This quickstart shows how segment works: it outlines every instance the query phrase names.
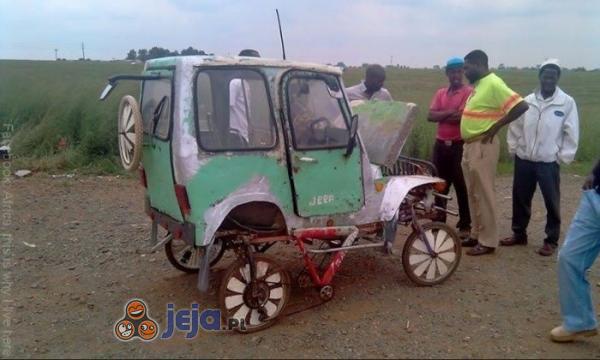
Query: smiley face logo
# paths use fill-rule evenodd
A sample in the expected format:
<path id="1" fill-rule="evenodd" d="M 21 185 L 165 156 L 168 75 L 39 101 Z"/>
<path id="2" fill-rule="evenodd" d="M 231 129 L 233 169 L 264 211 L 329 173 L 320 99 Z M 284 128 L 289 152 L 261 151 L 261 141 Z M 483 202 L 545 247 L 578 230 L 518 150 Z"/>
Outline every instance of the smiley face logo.
<path id="1" fill-rule="evenodd" d="M 140 319 L 145 316 L 146 311 L 146 307 L 144 303 L 138 300 L 133 300 L 128 303 L 126 307 L 126 313 L 131 319 L 136 320 Z"/>
<path id="2" fill-rule="evenodd" d="M 153 339 L 157 334 L 157 332 L 158 328 L 156 323 L 152 320 L 146 320 L 142 321 L 138 328 L 138 335 L 144 340 L 148 341 Z"/>
<path id="3" fill-rule="evenodd" d="M 115 327 L 115 334 L 119 339 L 123 340 L 127 340 L 131 339 L 134 335 L 134 327 L 132 323 L 128 320 L 125 320 L 125 319 L 118 322 Z"/>
<path id="4" fill-rule="evenodd" d="M 160 331 L 158 324 L 155 320 L 150 317 L 149 308 L 143 300 L 138 298 L 128 300 L 124 308 L 124 314 L 122 318 L 115 323 L 113 332 L 116 338 L 121 341 L 128 341 L 135 338 L 145 341 L 151 341 L 155 339 Z"/>

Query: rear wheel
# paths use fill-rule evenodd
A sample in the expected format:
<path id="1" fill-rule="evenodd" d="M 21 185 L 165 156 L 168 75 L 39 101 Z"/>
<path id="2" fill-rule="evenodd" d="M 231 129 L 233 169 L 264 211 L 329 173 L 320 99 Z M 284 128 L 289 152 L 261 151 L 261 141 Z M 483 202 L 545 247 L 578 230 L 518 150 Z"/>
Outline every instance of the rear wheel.
<path id="1" fill-rule="evenodd" d="M 170 263 L 179 270 L 188 273 L 197 273 L 204 258 L 204 249 L 199 247 L 194 246 L 187 243 L 181 239 L 173 239 L 165 244 L 165 253 Z M 210 267 L 214 266 L 219 261 L 223 255 L 225 248 L 221 240 L 215 240 L 210 250 Z"/>
<path id="2" fill-rule="evenodd" d="M 434 253 L 430 254 L 425 243 L 417 233 L 413 231 L 406 241 L 403 249 L 402 260 L 403 267 L 408 277 L 414 282 L 420 285 L 429 286 L 439 284 L 443 282 L 452 275 L 457 268 L 462 254 L 461 249 L 461 242 L 459 237 L 455 230 L 443 223 L 437 222 L 432 222 L 422 225 L 422 230 L 426 239 Z"/>
<path id="3" fill-rule="evenodd" d="M 235 329 L 240 332 L 252 332 L 262 330 L 274 324 L 289 300 L 291 285 L 289 274 L 277 263 L 265 255 L 253 255 L 256 265 L 256 281 L 252 285 L 250 273 L 250 265 L 245 258 L 237 260 L 227 270 L 223 276 L 219 292 L 219 302 L 223 319 L 227 323 L 232 319 L 236 319 L 241 326 Z"/>

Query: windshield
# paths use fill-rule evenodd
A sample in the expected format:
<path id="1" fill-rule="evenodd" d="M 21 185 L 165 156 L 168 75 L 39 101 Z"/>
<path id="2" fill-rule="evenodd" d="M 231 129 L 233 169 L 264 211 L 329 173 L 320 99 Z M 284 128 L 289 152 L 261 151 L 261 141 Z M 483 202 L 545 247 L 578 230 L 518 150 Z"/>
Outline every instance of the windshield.
<path id="1" fill-rule="evenodd" d="M 200 71 L 197 75 L 196 84 L 196 107 L 197 127 L 199 135 L 199 144 L 204 150 L 218 151 L 269 149 L 275 146 L 276 140 L 276 133 L 265 78 L 257 71 L 249 69 L 212 69 Z"/>
<path id="2" fill-rule="evenodd" d="M 344 99 L 337 78 L 331 75 L 308 73 L 293 74 L 287 82 L 287 97 L 289 116 L 292 126 L 294 146 L 299 149 L 336 148 L 346 146 L 349 140 L 348 124 L 343 105 Z"/>

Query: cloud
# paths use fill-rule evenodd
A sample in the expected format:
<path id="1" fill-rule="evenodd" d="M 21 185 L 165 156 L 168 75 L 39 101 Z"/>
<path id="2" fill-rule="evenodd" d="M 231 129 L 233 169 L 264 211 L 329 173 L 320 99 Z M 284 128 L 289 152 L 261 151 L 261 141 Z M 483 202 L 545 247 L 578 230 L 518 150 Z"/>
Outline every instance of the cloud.
<path id="1" fill-rule="evenodd" d="M 157 0 L 152 2 L 139 0 L 88 0 L 84 1 L 58 0 L 37 1 L 31 0 L 14 1 L 0 0 L 0 58 L 52 59 L 56 47 L 61 57 L 74 58 L 80 57 L 80 43 L 84 40 L 89 56 L 96 59 L 124 58 L 128 50 L 156 46 L 177 50 L 190 46 L 225 55 L 234 55 L 242 48 L 252 47 L 271 57 L 280 57 L 280 47 L 274 10 L 280 8 L 289 58 L 321 62 L 343 61 L 350 64 L 369 62 L 388 63 L 393 56 L 393 62 L 413 66 L 429 66 L 442 63 L 448 56 L 461 55 L 474 48 L 482 48 L 489 53 L 492 64 L 532 65 L 549 56 L 559 58 L 567 66 L 600 67 L 600 5 L 597 1 L 521 0 L 490 1 L 476 0 L 423 0 L 391 1 L 343 0 L 290 2 L 275 0 L 252 1 L 182 0 Z"/>

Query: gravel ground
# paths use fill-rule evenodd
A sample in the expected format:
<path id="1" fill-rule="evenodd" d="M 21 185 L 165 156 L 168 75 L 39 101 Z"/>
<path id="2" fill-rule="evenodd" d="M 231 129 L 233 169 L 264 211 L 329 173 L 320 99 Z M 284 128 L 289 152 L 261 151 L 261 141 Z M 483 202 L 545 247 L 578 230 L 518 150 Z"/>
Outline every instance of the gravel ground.
<path id="1" fill-rule="evenodd" d="M 274 326 L 262 332 L 247 335 L 201 332 L 194 340 L 186 340 L 181 332 L 168 340 L 118 342 L 113 335 L 113 325 L 123 314 L 123 307 L 129 298 L 138 297 L 146 300 L 150 314 L 164 330 L 166 304 L 172 302 L 180 309 L 196 302 L 203 308 L 217 308 L 216 280 L 206 296 L 196 291 L 196 276 L 179 272 L 169 264 L 162 250 L 151 254 L 147 240 L 151 225 L 143 210 L 143 190 L 136 180 L 113 177 L 55 177 L 42 174 L 12 181 L 4 190 L 15 200 L 10 208 L 12 241 L 3 241 L 3 265 L 2 283 L 4 356 L 15 357 L 369 357 L 496 358 L 600 358 L 600 336 L 561 346 L 548 341 L 548 331 L 560 322 L 557 298 L 556 257 L 539 257 L 534 251 L 542 244 L 545 213 L 540 195 L 536 194 L 530 234 L 530 243 L 527 247 L 501 248 L 492 256 L 476 258 L 464 256 L 456 273 L 444 284 L 430 288 L 414 286 L 402 271 L 399 254 L 386 257 L 375 250 L 349 253 L 334 281 L 336 295 L 330 302 L 284 317 Z M 562 175 L 562 210 L 564 230 L 576 210 L 582 177 Z M 496 184 L 501 228 L 509 236 L 511 209 L 511 177 L 501 177 Z M 296 274 L 302 266 L 294 248 L 278 245 L 267 253 L 277 258 Z M 597 295 L 600 270 L 596 263 L 590 274 L 593 292 Z M 304 293 L 295 293 L 292 300 L 302 304 Z M 398 236 L 397 248 L 408 233 L 404 229 Z M 229 261 L 224 261 L 218 268 L 223 269 Z"/>

